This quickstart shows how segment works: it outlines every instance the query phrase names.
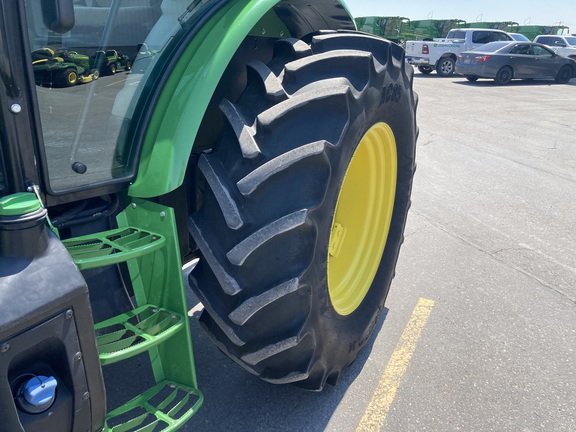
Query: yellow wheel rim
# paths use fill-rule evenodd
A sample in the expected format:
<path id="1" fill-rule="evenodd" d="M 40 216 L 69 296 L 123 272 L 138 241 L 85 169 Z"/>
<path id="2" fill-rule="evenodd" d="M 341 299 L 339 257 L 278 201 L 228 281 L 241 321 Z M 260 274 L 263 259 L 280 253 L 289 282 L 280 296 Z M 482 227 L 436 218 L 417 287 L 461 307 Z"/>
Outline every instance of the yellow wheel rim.
<path id="1" fill-rule="evenodd" d="M 338 198 L 330 235 L 327 265 L 329 295 L 334 309 L 341 315 L 348 315 L 356 310 L 366 295 L 376 275 L 385 247 L 392 216 L 396 189 L 397 167 L 396 143 L 393 132 L 386 123 L 377 123 L 368 130 L 361 140 L 348 166 Z"/>
<path id="2" fill-rule="evenodd" d="M 70 83 L 72 84 L 76 82 L 77 80 L 77 74 L 75 72 L 71 72 L 68 77 Z"/>

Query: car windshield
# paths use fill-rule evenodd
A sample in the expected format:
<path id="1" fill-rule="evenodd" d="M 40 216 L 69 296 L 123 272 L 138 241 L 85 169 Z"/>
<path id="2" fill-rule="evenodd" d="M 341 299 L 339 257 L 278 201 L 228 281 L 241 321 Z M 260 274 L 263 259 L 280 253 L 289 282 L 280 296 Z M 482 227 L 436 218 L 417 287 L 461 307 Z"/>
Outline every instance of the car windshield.
<path id="1" fill-rule="evenodd" d="M 529 41 L 531 40 L 527 37 L 521 34 L 517 33 L 510 33 L 510 34 L 515 40 L 520 41 Z"/>
<path id="2" fill-rule="evenodd" d="M 474 49 L 473 51 L 487 52 L 490 53 L 495 52 L 510 44 L 510 42 L 491 42 L 486 44 L 485 44 Z"/>

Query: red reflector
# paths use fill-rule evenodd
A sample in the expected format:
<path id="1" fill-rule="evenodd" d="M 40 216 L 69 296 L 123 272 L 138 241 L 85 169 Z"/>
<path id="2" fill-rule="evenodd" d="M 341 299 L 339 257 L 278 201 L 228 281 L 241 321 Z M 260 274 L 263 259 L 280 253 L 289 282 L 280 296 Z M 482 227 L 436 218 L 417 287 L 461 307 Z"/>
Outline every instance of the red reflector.
<path id="1" fill-rule="evenodd" d="M 486 62 L 491 57 L 488 55 L 484 55 L 482 56 L 475 56 L 475 60 L 479 63 Z"/>
<path id="2" fill-rule="evenodd" d="M 429 54 L 429 46 L 427 44 L 423 44 L 422 49 L 422 54 Z"/>

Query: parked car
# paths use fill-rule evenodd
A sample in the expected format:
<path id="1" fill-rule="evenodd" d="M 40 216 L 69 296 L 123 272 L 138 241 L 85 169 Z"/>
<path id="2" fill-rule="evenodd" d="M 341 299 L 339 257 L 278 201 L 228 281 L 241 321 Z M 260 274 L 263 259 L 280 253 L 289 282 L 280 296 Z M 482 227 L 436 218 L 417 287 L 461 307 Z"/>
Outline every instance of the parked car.
<path id="1" fill-rule="evenodd" d="M 513 79 L 534 79 L 553 78 L 558 83 L 566 83 L 576 76 L 576 60 L 558 55 L 546 46 L 536 43 L 514 41 L 516 42 L 492 42 L 474 50 L 464 52 L 459 55 L 455 68 L 456 73 L 464 76 L 470 81 L 475 81 L 480 78 L 493 78 L 496 84 L 502 85 L 507 84 Z"/>
<path id="2" fill-rule="evenodd" d="M 454 72 L 454 66 L 459 53 L 476 48 L 487 43 L 494 41 L 513 41 L 513 38 L 503 31 L 490 29 L 466 28 L 457 28 L 449 31 L 447 35 L 446 39 L 435 39 L 432 41 L 406 41 L 406 61 L 410 64 L 418 67 L 419 71 L 424 74 L 430 74 L 434 69 L 439 76 L 446 77 L 451 76 Z"/>
<path id="3" fill-rule="evenodd" d="M 524 35 L 520 33 L 508 33 L 513 39 L 517 41 L 521 41 L 530 42 L 531 40 L 527 37 Z"/>
<path id="4" fill-rule="evenodd" d="M 558 54 L 562 55 L 576 59 L 576 37 L 567 35 L 539 35 L 534 39 L 534 43 L 535 42 L 549 46 L 554 51 Z"/>

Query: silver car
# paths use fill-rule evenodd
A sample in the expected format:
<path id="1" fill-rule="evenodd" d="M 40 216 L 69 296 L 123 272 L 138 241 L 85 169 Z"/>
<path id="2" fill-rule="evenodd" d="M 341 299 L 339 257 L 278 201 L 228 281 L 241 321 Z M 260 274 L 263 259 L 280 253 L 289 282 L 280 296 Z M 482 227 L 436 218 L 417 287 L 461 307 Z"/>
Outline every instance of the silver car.
<path id="1" fill-rule="evenodd" d="M 538 43 L 514 41 L 516 42 L 491 42 L 474 50 L 461 53 L 458 57 L 455 67 L 455 72 L 465 77 L 470 81 L 475 81 L 480 78 L 493 78 L 496 84 L 503 85 L 507 84 L 513 79 L 555 79 L 557 83 L 568 83 L 571 79 L 576 77 L 576 61 L 572 59 L 558 55 L 547 47 Z"/>

